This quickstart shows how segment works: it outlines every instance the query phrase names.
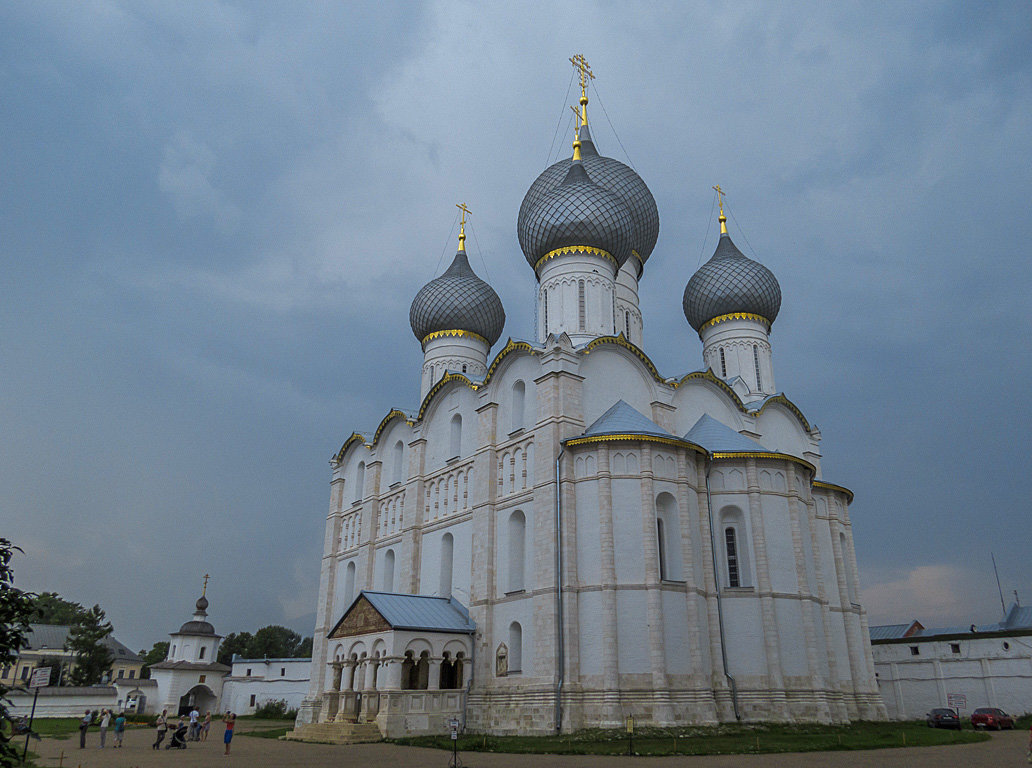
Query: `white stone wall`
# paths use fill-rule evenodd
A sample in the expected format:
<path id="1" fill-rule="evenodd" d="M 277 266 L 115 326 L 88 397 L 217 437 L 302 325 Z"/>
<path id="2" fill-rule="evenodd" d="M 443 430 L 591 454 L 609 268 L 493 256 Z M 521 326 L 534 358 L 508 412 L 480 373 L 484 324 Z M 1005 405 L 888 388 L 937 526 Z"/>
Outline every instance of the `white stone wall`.
<path id="1" fill-rule="evenodd" d="M 845 492 L 812 486 L 811 470 L 797 460 L 746 457 L 714 460 L 706 496 L 706 458 L 689 447 L 628 440 L 569 448 L 563 457 L 564 728 L 620 724 L 630 712 L 655 723 L 722 721 L 735 718 L 722 665 L 718 604 L 723 611 L 729 670 L 738 684 L 740 710 L 747 719 L 842 721 L 883 715 L 866 634 Z M 702 374 L 673 383 L 659 377 L 636 350 L 618 342 L 576 352 L 564 336 L 553 348 L 509 351 L 475 391 L 461 381 L 446 382 L 413 423 L 396 416 L 365 439 L 352 442 L 334 467 L 319 601 L 312 680 L 299 722 L 320 719 L 335 654 L 352 652 L 324 638 L 362 588 L 383 589 L 388 552 L 394 553 L 392 591 L 437 594 L 442 590 L 444 538 L 451 536 L 451 592 L 467 606 L 476 625 L 474 679 L 469 701 L 470 728 L 500 732 L 553 730 L 558 647 L 555 587 L 556 528 L 555 467 L 561 441 L 578 435 L 620 398 L 674 434 L 684 435 L 704 413 L 770 447 L 819 467 L 819 434 L 806 428 L 789 404 L 771 401 L 760 413 L 748 412 L 722 384 Z M 741 585 L 728 587 L 724 524 L 738 530 Z M 495 674 L 499 651 L 513 655 L 520 648 L 508 675 Z M 399 442 L 405 470 L 403 479 L 396 472 Z M 656 519 L 664 521 L 661 553 Z M 463 422 L 456 445 L 455 415 Z M 564 274 L 558 259 L 552 277 Z"/>
<path id="2" fill-rule="evenodd" d="M 1032 712 L 1032 632 L 1021 635 L 990 635 L 965 634 L 934 639 L 913 639 L 873 644 L 872 651 L 880 690 L 890 717 L 894 719 L 920 719 L 932 708 L 950 706 L 948 695 L 958 694 L 966 698 L 966 706 L 958 711 L 964 719 L 977 707 L 998 707 L 1015 716 Z"/>
<path id="3" fill-rule="evenodd" d="M 310 659 L 234 659 L 231 674 L 224 681 L 221 710 L 229 709 L 237 714 L 253 714 L 255 709 L 268 702 L 285 701 L 288 709 L 296 709 L 300 707 L 310 685 L 312 664 Z"/>

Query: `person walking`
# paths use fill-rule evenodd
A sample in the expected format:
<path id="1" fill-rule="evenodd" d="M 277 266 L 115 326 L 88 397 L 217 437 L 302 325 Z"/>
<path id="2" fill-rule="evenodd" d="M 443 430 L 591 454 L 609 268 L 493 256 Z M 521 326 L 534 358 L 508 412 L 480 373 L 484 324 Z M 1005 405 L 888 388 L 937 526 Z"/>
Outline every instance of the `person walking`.
<path id="1" fill-rule="evenodd" d="M 203 723 L 201 733 L 201 742 L 206 741 L 209 734 L 210 729 L 211 725 L 211 712 L 207 710 Z"/>
<path id="2" fill-rule="evenodd" d="M 90 711 L 86 710 L 83 717 L 80 721 L 79 727 L 80 735 L 80 749 L 86 748 L 86 735 L 93 718 Z"/>
<path id="3" fill-rule="evenodd" d="M 225 724 L 225 731 L 224 738 L 225 750 L 224 755 L 230 755 L 231 742 L 235 725 L 236 715 L 228 710 L 223 720 Z"/>
<path id="4" fill-rule="evenodd" d="M 152 749 L 159 750 L 160 746 L 166 735 L 168 729 L 167 716 L 167 709 L 165 709 L 158 717 L 156 721 L 157 736 L 155 741 L 152 746 Z"/>
<path id="5" fill-rule="evenodd" d="M 199 741 L 199 722 L 198 722 L 200 715 L 199 711 L 194 707 L 189 714 L 190 725 L 189 728 L 189 741 Z"/>
<path id="6" fill-rule="evenodd" d="M 113 748 L 123 748 L 123 743 L 124 733 L 126 725 L 126 720 L 124 713 L 120 712 L 117 718 L 115 718 L 114 725 L 115 744 Z"/>
<path id="7" fill-rule="evenodd" d="M 101 709 L 100 726 L 99 730 L 100 736 L 100 748 L 105 748 L 107 731 L 110 724 L 111 714 L 108 709 Z"/>

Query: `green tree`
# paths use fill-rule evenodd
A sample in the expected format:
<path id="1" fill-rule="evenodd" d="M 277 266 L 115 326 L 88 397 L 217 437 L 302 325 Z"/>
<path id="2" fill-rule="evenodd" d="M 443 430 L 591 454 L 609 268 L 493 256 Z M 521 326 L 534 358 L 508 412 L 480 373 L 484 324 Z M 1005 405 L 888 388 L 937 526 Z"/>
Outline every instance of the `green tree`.
<path id="1" fill-rule="evenodd" d="M 248 647 L 248 656 L 252 658 L 292 658 L 297 656 L 297 652 L 302 642 L 301 636 L 296 632 L 285 627 L 277 625 L 271 625 L 262 628 L 257 631 Z"/>
<path id="2" fill-rule="evenodd" d="M 143 659 L 145 665 L 141 673 L 141 679 L 150 679 L 150 673 L 149 666 L 160 662 L 166 659 L 168 655 L 169 645 L 169 641 L 161 641 L 153 644 L 151 651 L 140 650 L 139 654 Z"/>
<path id="3" fill-rule="evenodd" d="M 14 587 L 14 575 L 11 560 L 15 551 L 21 552 L 20 548 L 13 546 L 9 540 L 0 537 L 0 667 L 15 663 L 19 650 L 27 645 L 26 637 L 29 630 L 29 618 L 33 609 L 33 594 L 24 592 Z M 18 752 L 10 742 L 10 720 L 5 698 L 9 688 L 0 684 L 0 766 L 7 768 L 20 764 Z"/>
<path id="4" fill-rule="evenodd" d="M 310 636 L 304 638 L 298 648 L 295 654 L 295 658 L 312 658 L 313 642 L 313 638 Z"/>
<path id="5" fill-rule="evenodd" d="M 113 627 L 106 619 L 105 613 L 97 604 L 80 616 L 79 621 L 71 627 L 65 649 L 76 652 L 76 665 L 71 675 L 71 684 L 76 685 L 92 685 L 100 682 L 105 672 L 111 667 L 113 656 L 103 640 L 112 633 Z"/>
<path id="6" fill-rule="evenodd" d="M 230 665 L 234 654 L 247 657 L 249 646 L 254 637 L 248 632 L 242 632 L 240 633 L 229 633 L 223 640 L 220 645 L 217 660 L 220 664 Z"/>
<path id="7" fill-rule="evenodd" d="M 72 625 L 78 622 L 86 610 L 81 604 L 63 599 L 57 593 L 49 592 L 44 592 L 34 597 L 33 613 L 29 619 L 31 623 L 54 625 Z"/>

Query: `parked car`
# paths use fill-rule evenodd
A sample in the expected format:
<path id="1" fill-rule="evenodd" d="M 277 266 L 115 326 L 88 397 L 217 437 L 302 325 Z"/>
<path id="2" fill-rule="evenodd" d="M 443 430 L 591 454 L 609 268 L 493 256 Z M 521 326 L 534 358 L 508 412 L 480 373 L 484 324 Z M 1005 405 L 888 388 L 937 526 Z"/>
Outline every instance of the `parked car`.
<path id="1" fill-rule="evenodd" d="M 934 708 L 926 716 L 926 722 L 928 727 L 937 728 L 946 728 L 960 730 L 962 726 L 959 716 L 955 710 L 948 708 Z"/>
<path id="2" fill-rule="evenodd" d="M 987 707 L 975 709 L 971 717 L 971 723 L 974 728 L 983 728 L 1000 730 L 1005 728 L 1010 729 L 1014 729 L 1014 719 L 1002 710 L 998 708 L 991 708 Z"/>

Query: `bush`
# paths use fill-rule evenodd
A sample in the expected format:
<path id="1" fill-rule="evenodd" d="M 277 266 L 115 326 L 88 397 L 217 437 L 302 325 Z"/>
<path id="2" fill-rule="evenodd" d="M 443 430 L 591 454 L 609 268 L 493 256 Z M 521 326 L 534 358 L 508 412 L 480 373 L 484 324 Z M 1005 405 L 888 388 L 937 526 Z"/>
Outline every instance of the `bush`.
<path id="1" fill-rule="evenodd" d="M 254 713 L 255 718 L 293 720 L 297 718 L 297 709 L 289 709 L 286 700 L 281 699 L 279 700 L 269 700 L 262 703 L 257 707 Z"/>

